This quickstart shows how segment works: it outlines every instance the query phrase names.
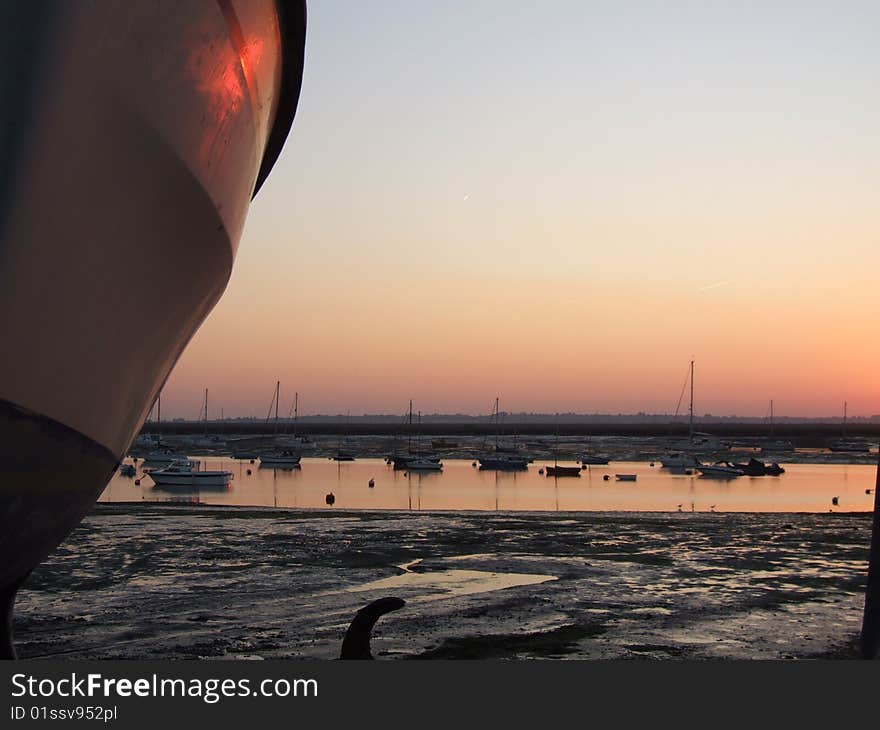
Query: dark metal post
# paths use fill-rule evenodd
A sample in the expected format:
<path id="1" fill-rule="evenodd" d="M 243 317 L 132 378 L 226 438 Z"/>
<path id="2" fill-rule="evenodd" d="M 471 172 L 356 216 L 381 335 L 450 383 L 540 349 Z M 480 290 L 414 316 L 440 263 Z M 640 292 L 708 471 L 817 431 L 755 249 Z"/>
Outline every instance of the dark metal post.
<path id="1" fill-rule="evenodd" d="M 869 557 L 868 572 L 862 630 L 861 635 L 861 659 L 877 659 L 880 646 L 880 454 L 878 454 L 877 474 L 875 482 L 872 533 Z"/>

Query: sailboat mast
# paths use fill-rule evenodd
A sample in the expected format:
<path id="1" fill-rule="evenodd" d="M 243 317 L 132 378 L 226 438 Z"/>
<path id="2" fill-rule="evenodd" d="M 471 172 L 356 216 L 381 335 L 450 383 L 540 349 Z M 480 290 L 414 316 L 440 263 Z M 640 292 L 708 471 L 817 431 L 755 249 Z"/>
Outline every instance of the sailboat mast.
<path id="1" fill-rule="evenodd" d="M 293 434 L 295 438 L 297 434 L 298 405 L 298 392 L 295 392 L 294 413 L 294 429 Z"/>
<path id="2" fill-rule="evenodd" d="M 845 401 L 844 403 L 843 416 L 842 433 L 844 437 L 846 436 L 847 416 L 847 402 Z"/>
<path id="3" fill-rule="evenodd" d="M 690 365 L 690 396 L 689 419 L 689 438 L 692 442 L 694 432 L 693 428 L 694 408 L 694 361 L 692 358 Z"/>
<path id="4" fill-rule="evenodd" d="M 204 406 L 205 410 L 204 431 L 204 435 L 207 436 L 208 420 L 208 390 L 206 387 L 205 392 L 205 402 Z"/>
<path id="5" fill-rule="evenodd" d="M 159 393 L 157 401 L 157 448 L 161 447 L 161 393 Z"/>
<path id="6" fill-rule="evenodd" d="M 274 433 L 277 434 L 279 413 L 280 387 L 280 380 L 276 382 L 275 405 L 275 420 Z"/>
<path id="7" fill-rule="evenodd" d="M 409 423 L 408 434 L 408 450 L 411 454 L 412 450 L 412 430 L 413 418 L 412 401 L 410 398 L 409 404 L 409 408 L 408 419 Z"/>
<path id="8" fill-rule="evenodd" d="M 774 431 L 774 416 L 773 405 L 773 401 L 771 398 L 770 403 L 770 434 L 772 438 Z"/>
<path id="9" fill-rule="evenodd" d="M 495 406 L 495 413 L 496 427 L 495 442 L 496 452 L 498 451 L 500 424 L 499 397 L 496 397 Z"/>

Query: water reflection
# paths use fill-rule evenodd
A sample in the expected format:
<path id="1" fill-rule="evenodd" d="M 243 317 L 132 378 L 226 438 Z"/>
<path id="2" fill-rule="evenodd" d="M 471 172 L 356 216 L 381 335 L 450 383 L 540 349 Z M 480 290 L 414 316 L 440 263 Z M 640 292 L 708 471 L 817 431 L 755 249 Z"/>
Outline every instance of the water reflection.
<path id="1" fill-rule="evenodd" d="M 334 462 L 319 458 L 304 458 L 299 468 L 257 468 L 245 461 L 195 455 L 207 469 L 227 469 L 237 474 L 230 488 L 166 488 L 155 488 L 151 479 L 138 469 L 139 487 L 133 479 L 116 474 L 102 496 L 102 501 L 165 501 L 168 495 L 198 497 L 202 503 L 325 509 L 325 495 L 334 492 L 336 509 L 536 511 L 654 511 L 675 512 L 681 503 L 684 511 L 693 511 L 828 512 L 833 495 L 840 498 L 835 509 L 842 511 L 871 511 L 874 497 L 865 491 L 874 488 L 875 467 L 871 465 L 815 464 L 786 464 L 785 475 L 716 480 L 650 466 L 648 462 L 614 462 L 607 466 L 592 466 L 581 473 L 581 479 L 549 477 L 538 473 L 539 464 L 520 471 L 482 470 L 471 466 L 471 460 L 445 460 L 442 473 L 395 470 L 381 459 L 362 459 L 352 462 Z M 623 482 L 614 480 L 615 473 L 637 474 L 637 482 Z"/>

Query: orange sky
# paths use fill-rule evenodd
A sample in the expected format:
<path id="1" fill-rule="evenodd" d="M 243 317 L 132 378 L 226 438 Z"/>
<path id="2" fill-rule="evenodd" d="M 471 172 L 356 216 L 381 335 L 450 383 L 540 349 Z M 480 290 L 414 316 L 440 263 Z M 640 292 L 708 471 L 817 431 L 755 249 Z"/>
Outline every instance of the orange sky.
<path id="1" fill-rule="evenodd" d="M 764 415 L 771 397 L 778 415 L 840 415 L 845 399 L 851 416 L 880 413 L 874 280 L 880 259 L 876 190 L 880 189 L 880 105 L 872 82 L 880 53 L 868 29 L 877 25 L 879 9 L 870 5 L 800 11 L 795 23 L 785 8 L 652 8 L 645 4 L 551 2 L 536 22 L 524 4 L 499 17 L 490 4 L 431 9 L 388 2 L 373 10 L 349 4 L 310 6 L 306 73 L 295 127 L 277 167 L 252 207 L 227 293 L 184 354 L 165 389 L 163 415 L 197 417 L 205 386 L 211 390 L 211 415 L 265 415 L 276 379 L 282 380 L 282 412 L 298 389 L 305 413 L 403 412 L 410 397 L 423 412 L 487 413 L 496 394 L 509 411 L 672 412 L 691 356 L 696 358 L 698 413 Z"/>

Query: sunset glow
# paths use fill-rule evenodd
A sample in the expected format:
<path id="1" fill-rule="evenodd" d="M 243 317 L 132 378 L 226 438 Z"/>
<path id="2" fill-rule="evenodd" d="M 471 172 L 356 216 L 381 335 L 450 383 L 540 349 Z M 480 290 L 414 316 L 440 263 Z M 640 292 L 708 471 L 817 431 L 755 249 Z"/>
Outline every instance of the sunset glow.
<path id="1" fill-rule="evenodd" d="M 873 278 L 880 262 L 876 192 L 880 183 L 880 106 L 873 85 L 880 52 L 870 31 L 880 19 L 876 6 L 819 9 L 658 7 L 647 4 L 561 3 L 545 8 L 517 4 L 500 16 L 491 5 L 432 8 L 402 2 L 376 8 L 335 2 L 310 5 L 306 71 L 295 131 L 274 172 L 274 184 L 254 201 L 228 291 L 186 351 L 165 388 L 162 414 L 195 418 L 205 386 L 212 390 L 211 416 L 265 415 L 276 379 L 282 381 L 282 412 L 299 390 L 302 413 L 402 413 L 411 397 L 423 412 L 488 413 L 496 395 L 509 411 L 670 412 L 675 409 L 690 357 L 695 359 L 697 413 L 764 415 L 772 398 L 778 415 L 840 415 L 846 399 L 850 416 L 880 414 Z"/>

